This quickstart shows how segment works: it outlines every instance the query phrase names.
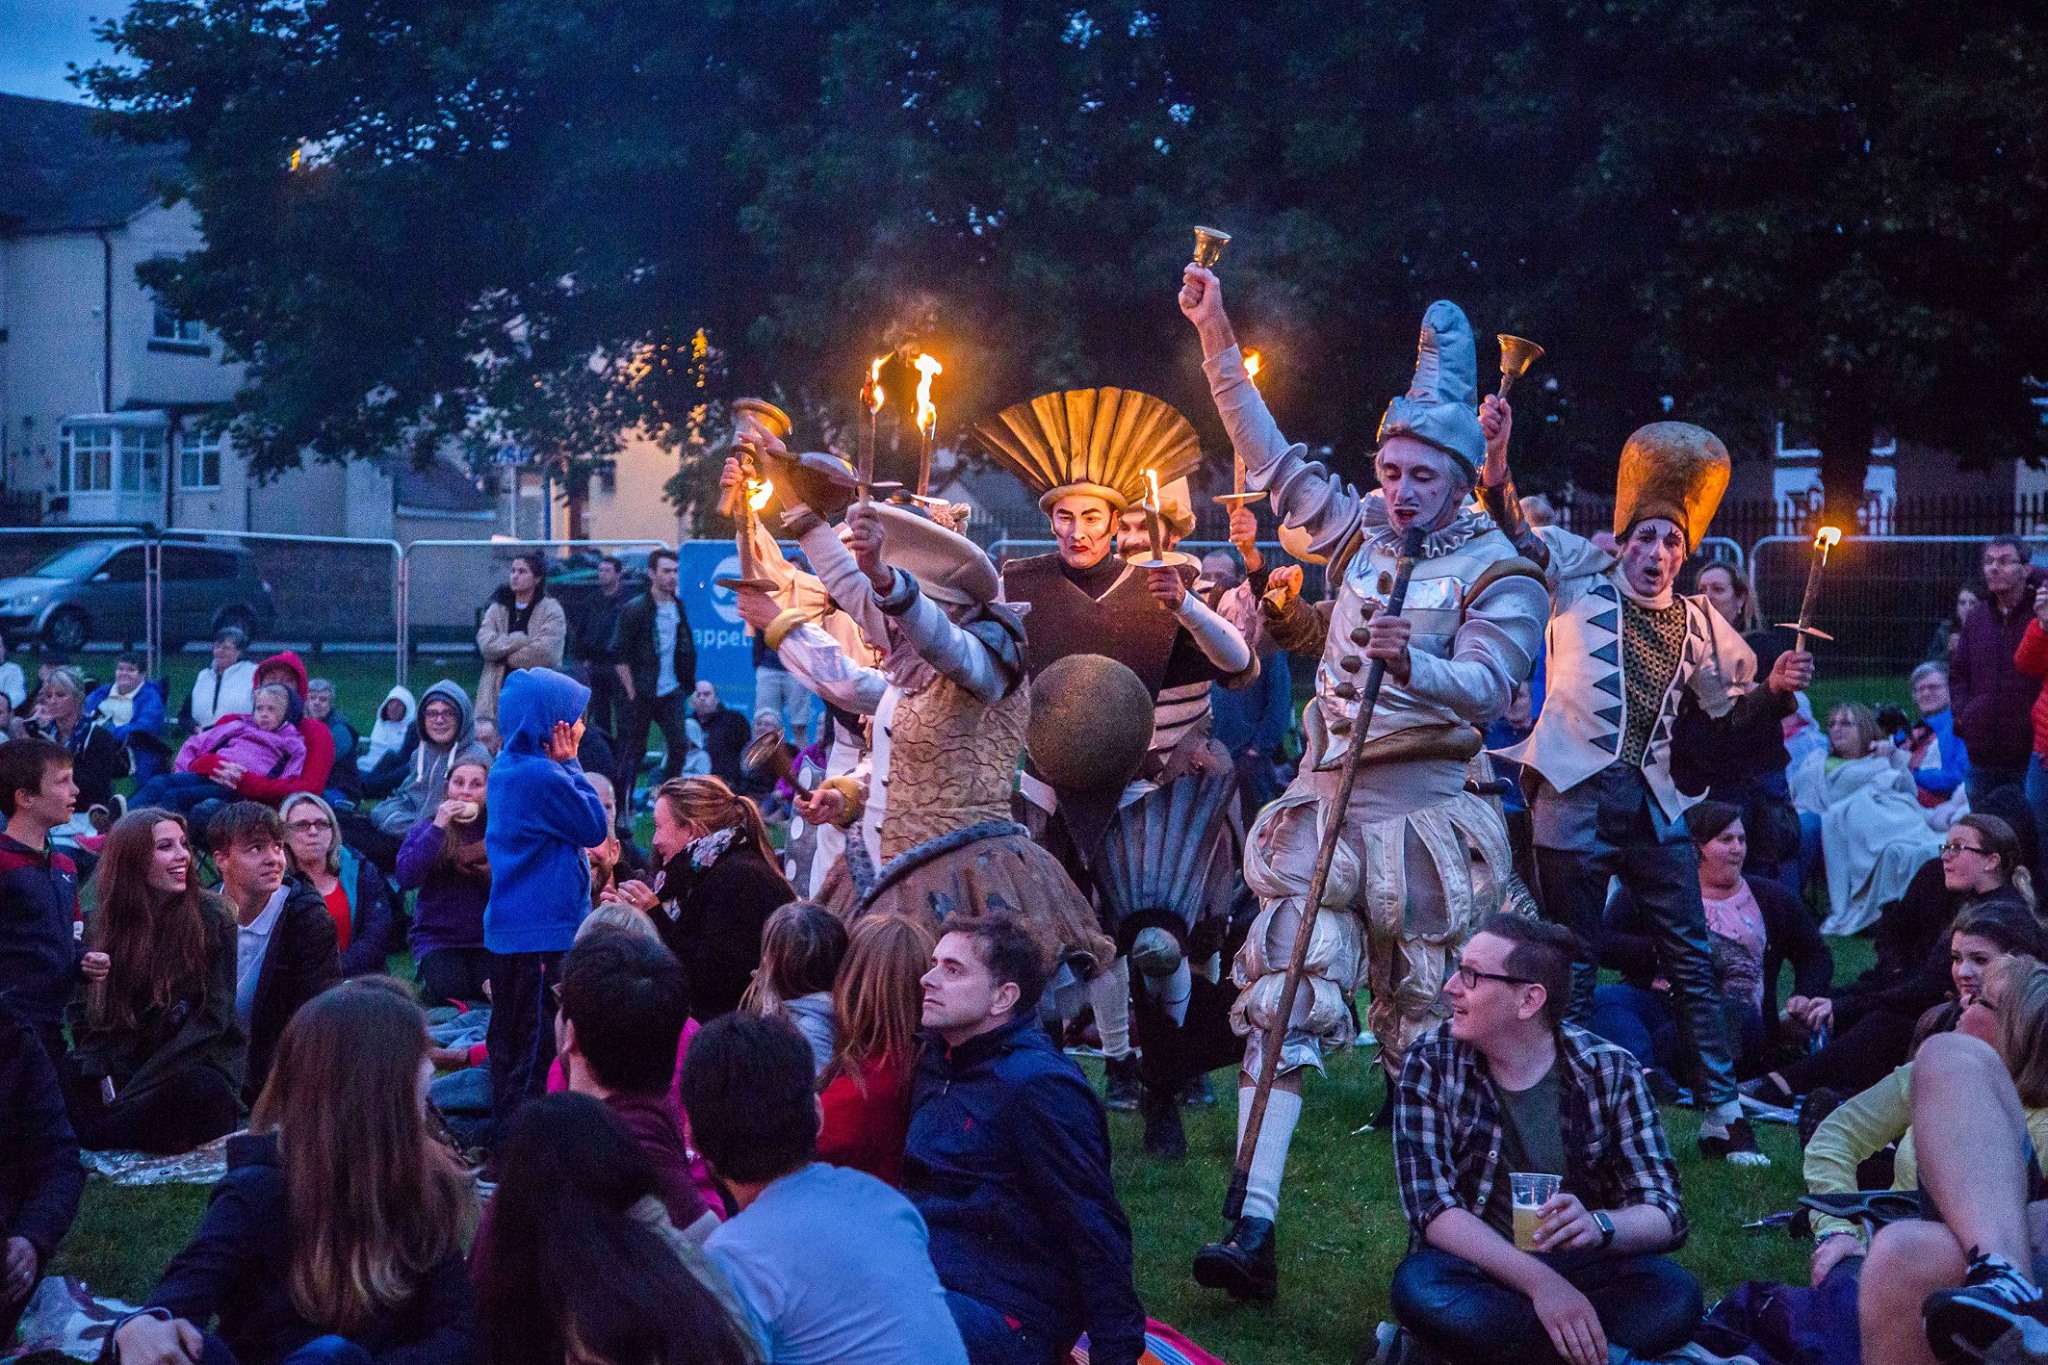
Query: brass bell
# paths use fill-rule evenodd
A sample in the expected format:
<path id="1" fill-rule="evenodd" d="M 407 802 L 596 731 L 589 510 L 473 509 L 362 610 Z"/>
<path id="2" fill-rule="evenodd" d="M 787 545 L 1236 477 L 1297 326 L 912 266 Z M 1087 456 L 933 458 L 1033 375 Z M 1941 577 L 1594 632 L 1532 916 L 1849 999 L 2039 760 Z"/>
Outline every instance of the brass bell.
<path id="1" fill-rule="evenodd" d="M 1224 231 L 1196 225 L 1193 230 L 1195 237 L 1195 245 L 1192 258 L 1195 265 L 1213 270 L 1219 261 L 1224 249 L 1231 240 L 1231 235 Z"/>
<path id="2" fill-rule="evenodd" d="M 1327 727 L 1329 733 L 1340 736 L 1348 734 L 1354 726 L 1351 719 L 1347 717 L 1341 717 L 1330 722 Z"/>
<path id="3" fill-rule="evenodd" d="M 1543 347 L 1529 340 L 1508 334 L 1496 334 L 1501 350 L 1500 365 L 1501 381 L 1497 395 L 1503 400 L 1507 398 L 1515 382 L 1526 373 L 1544 353 Z"/>
<path id="4" fill-rule="evenodd" d="M 1355 673 L 1363 667 L 1363 660 L 1360 656 L 1352 655 L 1347 655 L 1340 658 L 1338 662 L 1340 668 L 1347 672 Z"/>
<path id="5" fill-rule="evenodd" d="M 1348 636 L 1353 643 L 1363 645 L 1369 642 L 1370 636 L 1369 629 L 1362 624 L 1351 629 Z"/>

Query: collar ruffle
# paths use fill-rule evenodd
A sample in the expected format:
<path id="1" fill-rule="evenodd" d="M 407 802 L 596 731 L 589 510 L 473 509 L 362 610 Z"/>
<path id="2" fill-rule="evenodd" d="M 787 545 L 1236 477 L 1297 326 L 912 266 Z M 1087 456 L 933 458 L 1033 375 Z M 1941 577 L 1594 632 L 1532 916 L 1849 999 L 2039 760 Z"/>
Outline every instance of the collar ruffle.
<path id="1" fill-rule="evenodd" d="M 1422 558 L 1429 559 L 1449 554 L 1493 528 L 1493 520 L 1484 511 L 1468 507 L 1446 525 L 1424 536 Z M 1398 554 L 1402 537 L 1389 521 L 1383 496 L 1375 492 L 1365 500 L 1360 520 L 1366 550 L 1383 550 L 1390 554 Z"/>

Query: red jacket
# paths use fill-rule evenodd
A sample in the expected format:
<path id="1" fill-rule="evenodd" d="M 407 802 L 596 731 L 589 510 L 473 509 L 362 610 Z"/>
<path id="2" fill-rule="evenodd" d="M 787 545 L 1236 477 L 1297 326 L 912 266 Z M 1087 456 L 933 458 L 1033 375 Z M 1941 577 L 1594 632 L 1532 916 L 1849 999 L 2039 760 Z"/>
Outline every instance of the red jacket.
<path id="1" fill-rule="evenodd" d="M 820 1097 L 824 1115 L 817 1142 L 818 1160 L 863 1171 L 899 1189 L 902 1185 L 904 1156 L 909 1119 L 911 1069 L 906 1063 L 892 1066 L 872 1060 L 862 1067 L 863 1094 L 851 1074 L 841 1073 L 828 1083 Z"/>
<path id="2" fill-rule="evenodd" d="M 2048 679 L 2048 634 L 2035 619 L 2028 623 L 2015 653 L 2014 663 L 2020 673 L 2033 679 Z M 2048 758 L 2048 684 L 2044 684 L 2032 701 L 2030 712 L 2034 752 Z"/>
<path id="3" fill-rule="evenodd" d="M 236 796 L 277 806 L 289 795 L 301 792 L 320 794 L 327 786 L 334 762 L 334 743 L 331 730 L 321 721 L 305 715 L 296 720 L 306 747 L 305 763 L 299 775 L 288 778 L 274 778 L 254 773 L 245 773 L 235 787 Z M 292 676 L 294 689 L 302 703 L 308 691 L 308 674 L 298 655 L 291 651 L 283 651 L 265 660 L 258 667 L 259 678 L 267 670 L 277 666 L 285 667 Z M 201 771 L 195 763 L 194 772 Z"/>

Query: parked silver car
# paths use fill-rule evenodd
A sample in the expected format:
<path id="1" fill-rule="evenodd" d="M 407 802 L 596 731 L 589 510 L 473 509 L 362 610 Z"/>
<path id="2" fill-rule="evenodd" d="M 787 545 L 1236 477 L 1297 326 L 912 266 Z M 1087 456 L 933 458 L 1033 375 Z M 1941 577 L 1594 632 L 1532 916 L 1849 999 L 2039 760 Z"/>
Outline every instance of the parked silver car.
<path id="1" fill-rule="evenodd" d="M 10 646 L 34 640 L 71 652 L 93 641 L 135 644 L 146 637 L 143 539 L 111 537 L 79 541 L 51 554 L 22 575 L 0 580 L 0 631 Z M 207 638 L 223 627 L 235 626 L 252 636 L 269 628 L 276 614 L 271 589 L 247 548 L 167 539 L 163 546 L 162 636 L 165 649 L 177 649 L 187 640 Z"/>

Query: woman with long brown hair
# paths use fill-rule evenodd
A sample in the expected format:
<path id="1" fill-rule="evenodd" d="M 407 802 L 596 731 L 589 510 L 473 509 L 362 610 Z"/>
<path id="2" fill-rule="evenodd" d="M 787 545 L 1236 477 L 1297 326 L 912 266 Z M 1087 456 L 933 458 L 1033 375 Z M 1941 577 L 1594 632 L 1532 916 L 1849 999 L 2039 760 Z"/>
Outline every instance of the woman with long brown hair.
<path id="1" fill-rule="evenodd" d="M 234 1010 L 237 970 L 235 924 L 223 903 L 197 886 L 187 822 L 177 814 L 147 807 L 124 815 L 107 836 L 94 877 L 96 907 L 87 918 L 86 944 L 109 958 L 108 974 L 73 1004 L 70 1021 L 74 1044 L 63 1071 L 68 1109 L 82 1146 L 89 1149 L 130 1148 L 162 1153 L 181 1153 L 238 1127 L 246 1048 Z"/>
<path id="2" fill-rule="evenodd" d="M 758 806 L 715 776 L 697 776 L 664 782 L 655 794 L 653 848 L 662 866 L 652 885 L 632 880 L 606 893 L 606 901 L 622 901 L 650 913 L 662 938 L 690 974 L 693 1016 L 703 1023 L 737 1008 L 760 962 L 762 930 L 770 914 L 798 897 L 779 869 Z"/>
<path id="3" fill-rule="evenodd" d="M 823 1118 L 818 1140 L 818 1159 L 861 1170 L 900 1187 L 912 1084 L 921 1051 L 922 976 L 929 970 L 936 939 L 925 924 L 903 916 L 873 915 L 855 923 L 833 995 L 839 1030 L 834 1056 L 820 1079 Z"/>
<path id="4" fill-rule="evenodd" d="M 228 1168 L 191 1243 L 170 1264 L 146 1304 L 171 1316 L 130 1318 L 113 1335 L 122 1365 L 172 1365 L 209 1356 L 199 1326 L 218 1316 L 217 1337 L 239 1365 L 273 1365 L 301 1351 L 337 1365 L 359 1364 L 402 1353 L 407 1365 L 467 1365 L 474 1321 L 462 1242 L 474 1225 L 474 1190 L 455 1158 L 428 1130 L 424 1093 L 432 1072 L 423 1017 L 404 985 L 384 976 L 346 981 L 301 1006 L 283 1035 L 272 1071 L 252 1116 L 251 1131 L 228 1143 Z"/>
<path id="5" fill-rule="evenodd" d="M 421 997 L 430 1007 L 451 1003 L 484 1001 L 491 957 L 484 945 L 484 915 L 492 883 L 485 843 L 489 758 L 480 750 L 455 762 L 446 775 L 443 800 L 407 832 L 393 866 L 400 890 L 418 890 L 410 939 Z"/>

